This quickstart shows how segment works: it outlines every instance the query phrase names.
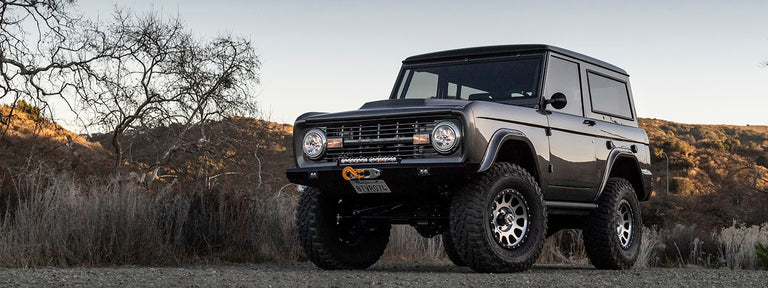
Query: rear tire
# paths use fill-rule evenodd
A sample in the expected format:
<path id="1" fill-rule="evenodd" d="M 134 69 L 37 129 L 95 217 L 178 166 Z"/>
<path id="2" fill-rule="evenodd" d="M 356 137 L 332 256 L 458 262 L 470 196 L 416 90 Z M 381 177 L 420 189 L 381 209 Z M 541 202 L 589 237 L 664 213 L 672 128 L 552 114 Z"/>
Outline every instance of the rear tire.
<path id="1" fill-rule="evenodd" d="M 615 270 L 628 269 L 634 265 L 639 253 L 642 237 L 642 220 L 640 208 L 634 188 L 628 180 L 622 178 L 610 177 L 603 192 L 598 201 L 598 209 L 593 212 L 585 226 L 583 236 L 587 255 L 594 266 L 599 269 L 611 269 Z"/>
<path id="2" fill-rule="evenodd" d="M 453 195 L 450 213 L 450 232 L 457 251 L 463 261 L 472 269 L 479 272 L 515 272 L 529 269 L 541 253 L 547 229 L 546 209 L 540 187 L 530 173 L 519 166 L 508 163 L 494 163 L 490 169 L 478 175 L 464 187 Z"/>
<path id="3" fill-rule="evenodd" d="M 365 269 L 377 262 L 386 247 L 389 240 L 391 226 L 387 224 L 381 224 L 373 226 L 363 226 L 351 220 L 337 220 L 337 215 L 348 212 L 348 207 L 344 207 L 343 200 L 329 195 L 316 188 L 308 187 L 301 193 L 297 209 L 296 220 L 299 241 L 308 259 L 321 269 Z"/>

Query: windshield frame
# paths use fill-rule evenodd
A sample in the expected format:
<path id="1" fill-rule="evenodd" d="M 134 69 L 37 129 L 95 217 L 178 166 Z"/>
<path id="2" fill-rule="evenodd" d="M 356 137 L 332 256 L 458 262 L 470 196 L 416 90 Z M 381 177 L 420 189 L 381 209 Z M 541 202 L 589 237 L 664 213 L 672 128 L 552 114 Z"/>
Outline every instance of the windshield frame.
<path id="1" fill-rule="evenodd" d="M 534 84 L 535 90 L 533 95 L 529 98 L 516 101 L 512 103 L 501 101 L 494 101 L 492 102 L 510 105 L 527 106 L 533 107 L 539 104 L 541 100 L 544 78 L 544 74 L 546 62 L 546 53 L 526 53 L 513 56 L 493 57 L 486 57 L 471 59 L 440 61 L 432 61 L 423 63 L 411 64 L 403 64 L 399 72 L 389 98 L 391 100 L 399 99 L 399 94 L 402 82 L 407 80 L 406 71 L 415 69 L 469 64 L 491 62 L 500 62 L 514 60 L 533 59 L 537 59 L 539 62 L 536 80 Z M 481 100 L 476 100 L 458 99 L 454 101 L 483 101 Z M 446 98 L 434 98 L 437 100 L 450 100 Z"/>

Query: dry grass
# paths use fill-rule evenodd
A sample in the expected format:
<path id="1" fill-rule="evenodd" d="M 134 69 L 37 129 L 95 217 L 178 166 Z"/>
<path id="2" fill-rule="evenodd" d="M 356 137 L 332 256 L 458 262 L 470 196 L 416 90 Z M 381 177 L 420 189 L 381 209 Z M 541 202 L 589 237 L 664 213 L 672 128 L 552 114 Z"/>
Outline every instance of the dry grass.
<path id="1" fill-rule="evenodd" d="M 739 227 L 734 223 L 732 226 L 722 229 L 717 237 L 719 241 L 725 261 L 730 269 L 756 269 L 757 255 L 755 249 L 755 243 L 764 243 L 768 242 L 768 223 L 759 226 Z"/>
<path id="2" fill-rule="evenodd" d="M 536 263 L 541 264 L 554 264 L 577 265 L 585 266 L 589 264 L 583 242 L 582 230 L 569 229 L 567 230 L 562 230 L 547 238 L 541 255 Z"/>
<path id="3" fill-rule="evenodd" d="M 179 265 L 201 263 L 279 261 L 301 261 L 305 259 L 296 239 L 294 215 L 298 194 L 293 185 L 284 186 L 274 193 L 265 191 L 222 192 L 175 184 L 148 187 L 126 178 L 119 181 L 77 180 L 67 173 L 46 171 L 42 168 L 11 179 L 15 195 L 6 190 L 0 195 L 6 203 L 0 222 L 0 267 L 147 265 Z M 768 223 L 760 226 L 732 226 L 709 233 L 692 226 L 679 225 L 671 229 L 643 229 L 643 244 L 636 266 L 680 267 L 691 264 L 712 268 L 755 269 L 757 261 L 755 242 L 768 243 Z M 410 226 L 393 226 L 390 242 L 382 260 L 389 261 L 431 262 L 448 263 L 440 237 L 423 238 Z M 564 230 L 548 238 L 538 263 L 574 265 L 588 265 L 580 230 Z"/>
<path id="4" fill-rule="evenodd" d="M 279 196 L 257 198 L 255 194 L 239 194 L 182 192 L 181 187 L 170 185 L 158 191 L 152 191 L 132 181 L 114 181 L 106 183 L 82 183 L 65 174 L 52 174 L 37 172 L 16 181 L 19 204 L 4 211 L 0 227 L 0 266 L 7 267 L 135 265 L 176 265 L 203 262 L 216 262 L 297 261 L 302 255 L 295 242 L 293 220 L 296 193 L 283 193 Z"/>
<path id="5" fill-rule="evenodd" d="M 415 229 L 409 226 L 401 225 L 393 225 L 391 232 L 390 241 L 381 260 L 390 261 L 403 261 L 427 263 L 442 262 L 447 262 L 449 261 L 444 251 L 441 238 L 443 236 L 436 236 L 432 238 L 425 238 L 418 234 Z"/>
<path id="6" fill-rule="evenodd" d="M 659 233 L 654 229 L 643 227 L 643 233 L 642 242 L 637 260 L 634 267 L 650 267 L 657 266 L 658 262 L 658 256 L 665 246 L 660 240 Z"/>
<path id="7" fill-rule="evenodd" d="M 730 226 L 710 232 L 705 231 L 693 226 L 677 225 L 673 228 L 659 230 L 653 238 L 663 245 L 658 254 L 658 266 L 667 267 L 682 267 L 688 265 L 695 265 L 710 268 L 751 269 L 757 268 L 757 254 L 755 248 L 755 243 L 765 243 L 768 239 L 768 223 L 760 225 L 748 226 L 734 224 Z"/>

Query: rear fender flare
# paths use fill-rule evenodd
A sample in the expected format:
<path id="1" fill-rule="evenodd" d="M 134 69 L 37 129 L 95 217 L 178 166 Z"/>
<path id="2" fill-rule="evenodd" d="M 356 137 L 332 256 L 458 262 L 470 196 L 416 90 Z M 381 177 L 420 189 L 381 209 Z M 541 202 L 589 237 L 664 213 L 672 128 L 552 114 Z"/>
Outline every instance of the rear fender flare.
<path id="1" fill-rule="evenodd" d="M 606 162 L 606 168 L 604 171 L 601 183 L 598 192 L 595 197 L 595 201 L 601 196 L 607 184 L 608 179 L 610 176 L 617 160 L 624 158 L 630 158 L 633 163 L 634 161 L 638 175 L 638 179 L 642 179 L 641 171 L 639 168 L 639 163 L 637 158 L 631 150 L 622 148 L 614 148 L 610 153 L 608 158 Z M 641 193 L 644 191 L 636 191 L 636 193 Z M 640 199 L 641 195 L 635 195 Z M 632 184 L 635 185 L 635 183 Z"/>

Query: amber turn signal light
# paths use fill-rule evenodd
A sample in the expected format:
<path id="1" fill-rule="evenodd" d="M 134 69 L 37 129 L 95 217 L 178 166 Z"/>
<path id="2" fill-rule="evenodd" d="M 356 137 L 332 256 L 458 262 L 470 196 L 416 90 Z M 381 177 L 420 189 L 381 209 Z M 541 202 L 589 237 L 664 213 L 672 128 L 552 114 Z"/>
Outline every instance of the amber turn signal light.
<path id="1" fill-rule="evenodd" d="M 343 139 L 341 138 L 328 138 L 327 141 L 327 147 L 330 148 L 342 148 L 343 146 Z"/>
<path id="2" fill-rule="evenodd" d="M 430 142 L 430 135 L 428 134 L 414 134 L 413 137 L 413 143 L 414 145 L 423 144 L 429 144 Z"/>

